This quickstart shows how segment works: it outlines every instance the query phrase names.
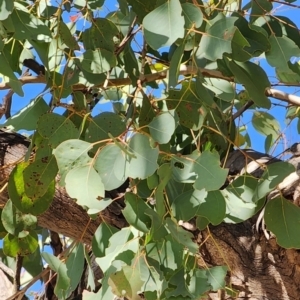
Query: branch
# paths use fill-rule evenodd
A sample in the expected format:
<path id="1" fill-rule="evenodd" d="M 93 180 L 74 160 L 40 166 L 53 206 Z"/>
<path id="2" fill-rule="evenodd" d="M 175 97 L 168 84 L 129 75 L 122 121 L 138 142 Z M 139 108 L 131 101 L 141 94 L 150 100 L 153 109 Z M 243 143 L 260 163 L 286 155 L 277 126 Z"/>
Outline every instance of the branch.
<path id="1" fill-rule="evenodd" d="M 250 100 L 248 101 L 235 113 L 234 114 L 232 117 L 232 120 L 234 120 L 241 116 L 244 112 L 254 104 L 253 100 Z"/>
<path id="2" fill-rule="evenodd" d="M 224 76 L 220 71 L 214 70 L 210 70 L 202 68 L 198 68 L 194 66 L 180 65 L 179 75 L 192 75 L 196 76 L 200 71 L 204 77 L 222 79 L 230 82 L 234 82 L 234 77 Z M 300 106 L 300 97 L 293 95 L 285 93 L 279 90 L 267 88 L 265 92 L 266 96 L 275 98 L 286 102 L 290 104 Z M 144 75 L 142 83 L 165 79 L 168 75 L 168 70 L 158 72 Z M 23 85 L 31 83 L 46 83 L 46 77 L 42 75 L 37 76 L 29 76 L 21 77 L 19 80 Z M 123 86 L 132 84 L 131 78 L 121 78 L 119 79 L 109 79 L 106 87 L 112 87 Z M 74 84 L 72 87 L 73 91 L 81 91 L 86 90 L 86 86 L 82 84 Z M 12 87 L 7 83 L 0 83 L 0 90 L 10 89 Z M 93 88 L 104 88 L 104 81 L 103 83 L 93 86 Z"/>
<path id="3" fill-rule="evenodd" d="M 300 97 L 290 94 L 283 92 L 279 90 L 273 89 L 267 89 L 266 92 L 266 96 L 272 97 L 286 102 L 293 105 L 300 106 Z"/>
<path id="4" fill-rule="evenodd" d="M 46 78 L 43 76 L 26 76 L 19 78 L 19 82 L 23 85 L 31 83 L 46 83 Z M 1 82 L 0 85 L 0 90 L 12 89 L 11 88 L 11 84 L 10 86 L 9 82 Z"/>
<path id="5" fill-rule="evenodd" d="M 16 261 L 15 271 L 14 282 L 14 292 L 18 292 L 20 289 L 21 284 L 20 282 L 20 278 L 22 266 L 23 260 L 23 256 L 22 256 L 19 254 L 17 254 Z"/>

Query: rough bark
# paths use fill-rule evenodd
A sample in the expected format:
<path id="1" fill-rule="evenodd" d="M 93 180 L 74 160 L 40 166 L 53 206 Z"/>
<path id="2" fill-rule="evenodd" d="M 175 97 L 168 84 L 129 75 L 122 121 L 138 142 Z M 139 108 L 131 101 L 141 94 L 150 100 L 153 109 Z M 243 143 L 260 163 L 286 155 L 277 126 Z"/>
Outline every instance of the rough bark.
<path id="1" fill-rule="evenodd" d="M 205 266 L 227 265 L 230 271 L 228 277 L 228 284 L 238 291 L 238 297 L 234 298 L 218 293 L 211 293 L 207 299 L 261 299 L 277 300 L 300 299 L 300 253 L 292 249 L 287 250 L 278 246 L 274 238 L 267 240 L 263 234 L 254 230 L 255 219 L 234 225 L 225 224 L 215 227 L 211 226 L 209 230 L 201 231 L 194 231 L 195 239 L 199 244 L 201 256 L 199 260 L 199 266 Z M 90 244 L 94 233 L 99 224 L 103 221 L 121 228 L 127 225 L 121 213 L 122 206 L 117 202 L 98 216 L 97 220 L 91 220 L 85 211 L 72 199 L 66 194 L 64 189 L 58 187 L 52 204 L 48 211 L 38 217 L 38 224 L 52 231 L 57 232 L 84 242 Z M 0 131 L 0 151 L 1 167 L 0 178 L 3 187 L 15 164 L 23 159 L 30 142 L 20 135 Z M 246 159 L 251 159 L 251 152 L 246 155 L 235 152 L 228 160 L 226 164 L 232 174 L 240 173 L 245 164 Z M 0 195 L 0 206 L 6 205 L 7 193 L 4 189 Z M 289 190 L 291 200 L 298 183 L 296 182 Z"/>
<path id="2" fill-rule="evenodd" d="M 86 243 L 90 244 L 95 231 L 102 221 L 108 222 L 110 224 L 119 228 L 126 226 L 126 222 L 124 218 L 122 218 L 120 208 L 116 202 L 111 207 L 100 214 L 97 219 L 92 220 L 86 212 L 81 206 L 77 205 L 75 201 L 68 196 L 63 188 L 57 185 L 55 195 L 52 203 L 49 209 L 44 213 L 38 217 L 38 224 L 42 227 L 47 228 L 52 231 L 57 232 L 77 240 L 81 240 Z M 3 187 L 16 163 L 22 161 L 28 149 L 29 141 L 24 137 L 22 135 L 0 131 L 0 159 L 1 163 L 0 176 L 0 181 Z M 0 193 L 0 205 L 4 206 L 8 199 L 8 195 L 6 189 Z"/>

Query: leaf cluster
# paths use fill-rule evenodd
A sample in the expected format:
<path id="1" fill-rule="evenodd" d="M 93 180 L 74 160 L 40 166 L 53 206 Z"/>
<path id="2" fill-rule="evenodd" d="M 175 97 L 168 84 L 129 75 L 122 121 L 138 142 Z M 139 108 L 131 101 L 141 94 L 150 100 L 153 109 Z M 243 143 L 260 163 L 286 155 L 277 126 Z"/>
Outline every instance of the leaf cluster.
<path id="1" fill-rule="evenodd" d="M 55 2 L 2 0 L 0 16 L 0 61 L 2 78 L 17 95 L 24 96 L 21 77 L 23 65 L 39 70 L 38 77 L 46 83 L 44 92 L 34 97 L 29 104 L 5 121 L 4 125 L 13 129 L 31 131 L 31 145 L 23 162 L 17 164 L 11 173 L 8 183 L 9 199 L 1 212 L 0 232 L 3 239 L 3 256 L 33 258 L 35 267 L 24 264 L 33 277 L 41 271 L 43 258 L 57 274 L 54 292 L 59 299 L 67 299 L 78 286 L 86 259 L 90 274 L 84 299 L 112 299 L 113 295 L 130 299 L 160 299 L 198 299 L 210 291 L 225 289 L 233 291 L 225 282 L 227 267 L 199 268 L 200 251 L 192 233 L 180 224 L 194 220 L 196 230 L 203 230 L 210 224 L 217 225 L 223 222 L 235 224 L 249 219 L 260 210 L 267 196 L 296 168 L 284 161 L 266 166 L 260 165 L 264 171 L 260 179 L 255 178 L 249 171 L 234 179 L 225 166 L 228 155 L 234 147 L 251 146 L 249 135 L 242 135 L 234 116 L 249 100 L 254 111 L 252 123 L 256 130 L 266 137 L 265 147 L 268 152 L 278 138 L 280 126 L 276 118 L 266 111 L 272 106 L 266 92 L 271 86 L 266 70 L 254 61 L 264 55 L 268 64 L 274 69 L 279 81 L 290 84 L 299 83 L 300 71 L 298 64 L 292 62 L 291 58 L 300 56 L 300 35 L 296 25 L 286 17 L 272 15 L 273 3 L 266 0 L 254 0 L 244 7 L 234 8 L 239 2 L 160 0 L 152 1 L 118 0 L 119 8 L 105 15 L 100 11 L 105 6 L 104 0 L 80 0 Z M 37 219 L 52 204 L 56 183 L 65 188 L 68 194 L 93 217 L 100 214 L 115 201 L 124 201 L 123 215 L 129 226 L 124 228 L 117 228 L 103 222 L 96 231 L 92 244 L 92 250 L 103 273 L 101 287 L 96 293 L 91 264 L 87 250 L 82 243 L 70 243 L 65 262 L 47 252 L 40 255 Z M 293 229 L 293 220 L 299 220 L 299 213 L 288 200 L 280 197 L 269 203 L 266 209 L 266 224 L 278 237 L 278 243 L 286 247 L 300 247 L 299 237 Z M 105 195 L 129 180 L 129 185 L 124 197 L 111 199 Z M 278 223 L 277 214 L 290 234 L 288 240 Z M 99 103 L 110 105 L 107 111 L 99 113 Z M 297 111 L 290 114 L 290 118 L 297 116 Z"/>

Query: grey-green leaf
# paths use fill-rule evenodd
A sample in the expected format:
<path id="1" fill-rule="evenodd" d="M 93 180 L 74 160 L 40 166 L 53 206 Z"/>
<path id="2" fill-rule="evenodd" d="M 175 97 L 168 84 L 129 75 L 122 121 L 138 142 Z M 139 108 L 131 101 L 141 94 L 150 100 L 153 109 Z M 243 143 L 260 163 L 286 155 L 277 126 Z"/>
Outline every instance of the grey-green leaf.
<path id="1" fill-rule="evenodd" d="M 168 46 L 172 45 L 178 38 L 182 38 L 184 35 L 184 25 L 185 21 L 182 15 L 182 9 L 179 0 L 171 0 L 173 1 L 168 1 L 155 9 L 145 16 L 143 21 L 143 25 L 144 35 L 147 42 L 153 49 L 157 49 Z"/>

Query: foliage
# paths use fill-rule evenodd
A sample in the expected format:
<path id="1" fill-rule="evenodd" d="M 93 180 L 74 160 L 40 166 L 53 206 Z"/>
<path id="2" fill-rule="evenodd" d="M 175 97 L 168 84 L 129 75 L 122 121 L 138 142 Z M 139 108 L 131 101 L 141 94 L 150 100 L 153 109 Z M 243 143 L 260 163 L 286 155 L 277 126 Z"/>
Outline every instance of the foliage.
<path id="1" fill-rule="evenodd" d="M 44 92 L 35 96 L 30 103 L 5 121 L 4 125 L 15 130 L 30 130 L 32 156 L 14 167 L 8 182 L 9 202 L 2 208 L 0 229 L 3 240 L 3 255 L 13 257 L 35 255 L 35 268 L 26 268 L 33 276 L 40 272 L 42 259 L 39 253 L 37 217 L 49 208 L 55 193 L 55 183 L 59 174 L 59 185 L 65 187 L 68 194 L 93 217 L 118 200 L 106 198 L 105 191 L 115 190 L 129 179 L 129 188 L 126 192 L 123 214 L 129 225 L 121 230 L 103 222 L 95 233 L 92 249 L 103 272 L 102 286 L 97 293 L 87 292 L 83 299 L 112 299 L 113 294 L 131 299 L 141 299 L 141 293 L 148 299 L 198 299 L 209 291 L 232 288 L 225 283 L 226 266 L 198 268 L 200 252 L 192 233 L 180 226 L 181 222 L 196 218 L 196 226 L 200 231 L 210 224 L 243 222 L 256 214 L 263 200 L 287 176 L 296 170 L 286 162 L 269 165 L 259 181 L 248 173 L 229 181 L 228 170 L 224 167 L 228 153 L 235 147 L 251 147 L 250 137 L 243 134 L 235 112 L 244 112 L 246 103 L 254 111 L 252 121 L 254 128 L 266 137 L 265 148 L 267 152 L 279 141 L 280 125 L 274 116 L 266 111 L 271 108 L 270 92 L 271 84 L 265 68 L 274 68 L 279 81 L 286 84 L 299 84 L 300 67 L 290 59 L 300 56 L 300 34 L 294 23 L 286 17 L 272 15 L 273 3 L 267 0 L 251 0 L 242 8 L 242 1 L 208 1 L 159 0 L 152 1 L 118 0 L 119 8 L 103 17 L 101 11 L 105 0 L 43 1 L 1 0 L 0 23 L 0 60 L 2 79 L 17 95 L 24 96 L 22 84 L 39 82 L 45 85 Z M 83 244 L 79 242 L 71 247 L 66 262 L 44 251 L 41 256 L 57 274 L 55 293 L 60 300 L 69 297 L 79 282 L 87 254 Z M 266 210 L 266 225 L 278 238 L 278 243 L 285 247 L 300 247 L 300 238 L 293 224 L 299 220 L 299 210 L 281 196 L 268 203 Z M 25 64 L 37 72 L 37 76 L 20 75 Z M 99 103 L 106 103 L 114 110 L 99 113 Z M 287 119 L 298 118 L 299 111 L 289 108 Z M 256 61 L 265 56 L 268 67 L 264 68 Z M 51 94 L 51 102 L 45 99 Z M 285 223 L 284 230 L 279 224 Z"/>

